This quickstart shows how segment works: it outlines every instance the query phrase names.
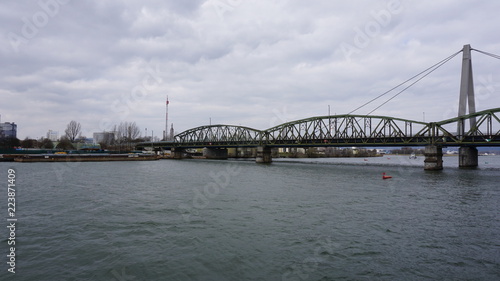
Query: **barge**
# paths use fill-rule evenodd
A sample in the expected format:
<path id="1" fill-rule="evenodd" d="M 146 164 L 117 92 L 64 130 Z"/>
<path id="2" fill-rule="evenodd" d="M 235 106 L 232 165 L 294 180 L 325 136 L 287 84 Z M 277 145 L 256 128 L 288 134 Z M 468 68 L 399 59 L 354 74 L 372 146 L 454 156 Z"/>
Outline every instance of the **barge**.
<path id="1" fill-rule="evenodd" d="M 9 154 L 7 155 L 5 154 L 0 156 L 1 160 L 5 161 L 24 162 L 91 162 L 114 161 L 150 161 L 160 159 L 154 154 Z"/>

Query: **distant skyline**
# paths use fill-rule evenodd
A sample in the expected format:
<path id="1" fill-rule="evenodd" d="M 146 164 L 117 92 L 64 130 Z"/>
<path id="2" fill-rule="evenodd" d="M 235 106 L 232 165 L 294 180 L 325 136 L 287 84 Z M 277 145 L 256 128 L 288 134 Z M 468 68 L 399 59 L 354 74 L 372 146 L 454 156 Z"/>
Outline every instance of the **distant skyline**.
<path id="1" fill-rule="evenodd" d="M 165 98 L 169 97 L 169 122 L 174 124 L 176 133 L 198 126 L 211 124 L 232 124 L 264 129 L 292 120 L 329 114 L 345 114 L 470 44 L 473 48 L 500 55 L 500 42 L 496 37 L 500 19 L 497 14 L 500 9 L 498 1 L 349 1 L 250 1 L 207 0 L 179 1 L 95 1 L 42 0 L 38 1 L 0 1 L 0 61 L 0 108 L 1 122 L 16 122 L 18 139 L 46 137 L 48 130 L 63 132 L 71 119 L 81 123 L 83 135 L 91 138 L 94 132 L 108 131 L 121 122 L 136 122 L 144 134 L 146 129 L 161 138 L 165 129 Z M 459 55 L 409 89 L 372 113 L 422 121 L 437 121 L 457 116 L 462 54 Z M 500 61 L 474 51 L 472 55 L 477 111 L 500 106 Z M 392 94 L 354 113 L 366 114 L 388 99 Z"/>

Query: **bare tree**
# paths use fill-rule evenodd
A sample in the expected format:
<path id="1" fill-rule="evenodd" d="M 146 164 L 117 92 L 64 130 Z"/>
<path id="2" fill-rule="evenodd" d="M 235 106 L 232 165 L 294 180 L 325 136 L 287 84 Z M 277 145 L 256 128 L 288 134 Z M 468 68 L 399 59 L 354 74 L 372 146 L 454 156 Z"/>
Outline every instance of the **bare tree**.
<path id="1" fill-rule="evenodd" d="M 66 137 L 72 142 L 76 141 L 75 140 L 81 132 L 81 124 L 73 120 L 68 124 L 66 129 L 65 132 Z"/>
<path id="2" fill-rule="evenodd" d="M 136 124 L 135 122 L 121 122 L 117 130 L 118 136 L 122 138 L 125 141 L 132 141 L 138 138 L 139 137 L 141 132 L 139 128 Z"/>
<path id="3" fill-rule="evenodd" d="M 135 122 L 131 122 L 133 123 L 128 123 L 126 127 L 127 128 L 126 131 L 127 138 L 131 141 L 136 140 L 139 136 L 140 138 L 141 131 L 139 127 L 137 126 Z"/>
<path id="4" fill-rule="evenodd" d="M 115 139 L 116 141 L 119 145 L 119 147 L 122 147 L 122 144 L 126 144 L 126 148 L 130 149 L 130 143 L 136 140 L 140 135 L 141 131 L 139 127 L 137 126 L 135 122 L 121 122 L 120 125 L 114 127 L 115 135 Z"/>

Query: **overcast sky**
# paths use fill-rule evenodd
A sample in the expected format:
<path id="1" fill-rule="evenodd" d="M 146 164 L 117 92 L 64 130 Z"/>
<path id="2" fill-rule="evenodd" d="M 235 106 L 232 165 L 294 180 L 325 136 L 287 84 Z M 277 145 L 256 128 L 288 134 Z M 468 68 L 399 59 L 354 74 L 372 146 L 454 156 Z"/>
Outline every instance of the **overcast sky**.
<path id="1" fill-rule="evenodd" d="M 178 133 L 190 128 L 209 124 L 231 124 L 263 129 L 288 121 L 315 116 L 327 115 L 330 104 L 331 114 L 345 114 L 396 85 L 462 49 L 465 44 L 490 53 L 500 54 L 500 40 L 498 36 L 500 1 L 493 0 L 485 1 L 351 1 L 201 0 L 113 1 L 40 0 L 36 1 L 0 1 L 0 43 L 0 107 L 1 121 L 18 123 L 18 138 L 45 136 L 49 128 L 63 134 L 68 122 L 75 120 L 81 123 L 84 135 L 91 138 L 93 132 L 107 130 L 123 121 L 136 122 L 143 132 L 160 136 L 165 127 L 165 98 L 169 96 L 169 119 Z M 373 113 L 422 121 L 437 121 L 457 116 L 462 53 L 442 67 Z M 500 107 L 500 61 L 473 51 L 472 56 L 476 90 L 477 110 Z M 354 113 L 365 115 L 393 95 L 390 94 Z"/>

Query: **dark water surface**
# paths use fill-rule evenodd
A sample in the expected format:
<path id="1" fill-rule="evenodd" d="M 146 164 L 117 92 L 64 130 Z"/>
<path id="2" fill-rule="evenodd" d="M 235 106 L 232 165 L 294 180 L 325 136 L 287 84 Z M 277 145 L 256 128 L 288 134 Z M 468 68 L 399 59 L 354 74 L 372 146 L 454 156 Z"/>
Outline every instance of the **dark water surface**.
<path id="1" fill-rule="evenodd" d="M 277 161 L 270 165 L 258 165 L 251 161 L 166 160 L 150 162 L 56 163 L 0 163 L 3 186 L 0 198 L 6 198 L 8 168 L 16 169 L 16 215 L 18 219 L 16 231 L 16 275 L 7 272 L 7 228 L 2 227 L 0 280 L 376 280 L 500 280 L 500 157 L 480 157 L 480 169 L 459 170 L 450 158 L 445 158 L 446 168 L 440 172 L 425 172 L 420 158 L 412 162 L 405 157 L 357 159 L 298 160 L 293 163 Z M 382 171 L 394 177 L 389 180 L 381 180 Z M 4 219 L 7 213 L 6 199 L 2 200 Z"/>

